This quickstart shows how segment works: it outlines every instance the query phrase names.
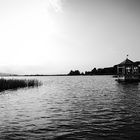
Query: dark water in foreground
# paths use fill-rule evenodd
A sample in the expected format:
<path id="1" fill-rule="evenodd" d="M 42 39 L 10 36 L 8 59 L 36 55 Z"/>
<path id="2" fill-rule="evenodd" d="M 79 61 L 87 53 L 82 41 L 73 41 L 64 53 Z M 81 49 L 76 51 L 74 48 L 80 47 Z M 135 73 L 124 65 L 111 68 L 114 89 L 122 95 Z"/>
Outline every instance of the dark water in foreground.
<path id="1" fill-rule="evenodd" d="M 131 140 L 140 139 L 140 84 L 119 84 L 110 76 L 94 76 L 88 77 L 35 77 L 43 82 L 43 86 L 38 88 L 24 89 L 20 89 L 16 91 L 6 91 L 0 93 L 0 139 L 27 139 L 31 140 L 48 139 L 60 139 L 65 140 L 69 139 L 86 140 L 102 140 L 106 139 L 115 140 Z"/>

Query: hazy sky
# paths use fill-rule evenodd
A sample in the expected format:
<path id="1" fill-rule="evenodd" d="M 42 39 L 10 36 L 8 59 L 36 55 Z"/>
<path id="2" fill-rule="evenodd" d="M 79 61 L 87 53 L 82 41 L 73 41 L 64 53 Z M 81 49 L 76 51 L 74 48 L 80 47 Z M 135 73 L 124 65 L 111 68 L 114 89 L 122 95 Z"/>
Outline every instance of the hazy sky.
<path id="1" fill-rule="evenodd" d="M 52 74 L 61 73 L 68 73 L 72 69 L 78 69 L 81 71 L 90 70 L 94 67 L 105 67 L 112 66 L 124 60 L 128 54 L 133 61 L 140 60 L 140 0 L 0 0 L 0 52 L 1 50 L 0 59 L 0 72 L 21 73 L 27 74 L 36 73 Z"/>

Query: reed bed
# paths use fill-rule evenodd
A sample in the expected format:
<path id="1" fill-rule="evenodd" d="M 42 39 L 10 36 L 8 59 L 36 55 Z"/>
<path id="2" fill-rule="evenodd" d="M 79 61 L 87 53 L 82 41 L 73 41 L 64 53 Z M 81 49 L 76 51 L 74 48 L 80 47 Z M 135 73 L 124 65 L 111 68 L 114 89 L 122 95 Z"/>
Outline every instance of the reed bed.
<path id="1" fill-rule="evenodd" d="M 36 87 L 42 85 L 40 84 L 42 83 L 37 80 L 31 79 L 33 80 L 29 79 L 31 80 L 23 79 L 5 79 L 1 78 L 0 81 L 0 91 L 8 90 L 12 90 L 20 88 L 31 87 Z"/>

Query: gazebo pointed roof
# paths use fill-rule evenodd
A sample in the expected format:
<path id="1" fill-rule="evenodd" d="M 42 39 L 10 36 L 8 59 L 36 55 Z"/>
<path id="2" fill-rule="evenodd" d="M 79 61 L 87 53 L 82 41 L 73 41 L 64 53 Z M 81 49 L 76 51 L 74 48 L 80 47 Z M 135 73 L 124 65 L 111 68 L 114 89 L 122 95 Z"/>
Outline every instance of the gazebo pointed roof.
<path id="1" fill-rule="evenodd" d="M 123 66 L 121 65 L 130 65 L 134 64 L 134 62 L 130 60 L 127 58 L 127 59 L 119 64 L 119 65 Z"/>

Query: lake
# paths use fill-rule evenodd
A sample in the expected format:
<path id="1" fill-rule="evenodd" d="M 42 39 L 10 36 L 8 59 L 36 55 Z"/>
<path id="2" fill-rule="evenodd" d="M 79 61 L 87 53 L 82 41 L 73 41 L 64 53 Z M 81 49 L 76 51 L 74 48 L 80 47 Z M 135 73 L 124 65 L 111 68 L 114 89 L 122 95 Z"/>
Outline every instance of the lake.
<path id="1" fill-rule="evenodd" d="M 21 139 L 38 140 L 42 139 L 71 140 L 106 140 L 132 140 L 139 139 L 140 135 L 140 83 L 130 84 L 121 84 L 116 82 L 112 76 L 49 76 L 43 77 L 23 77 L 28 79 L 33 78 L 40 80 L 43 84 L 42 86 L 34 88 L 25 88 L 16 90 L 6 91 L 0 93 L 0 139 Z"/>

